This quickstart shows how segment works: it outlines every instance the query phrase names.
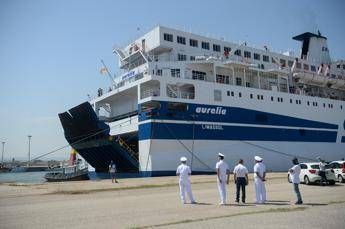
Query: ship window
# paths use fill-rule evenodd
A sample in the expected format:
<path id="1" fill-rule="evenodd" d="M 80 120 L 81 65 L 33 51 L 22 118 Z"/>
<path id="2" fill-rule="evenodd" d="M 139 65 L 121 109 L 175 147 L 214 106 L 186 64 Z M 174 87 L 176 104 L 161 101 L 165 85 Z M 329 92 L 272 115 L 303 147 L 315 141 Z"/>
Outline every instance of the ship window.
<path id="1" fill-rule="evenodd" d="M 280 59 L 280 63 L 282 67 L 286 67 L 286 60 L 282 59 Z"/>
<path id="2" fill-rule="evenodd" d="M 164 33 L 164 40 L 166 41 L 173 42 L 173 35 L 172 34 Z"/>
<path id="3" fill-rule="evenodd" d="M 327 104 L 323 103 L 323 107 L 326 107 L 326 105 Z"/>
<path id="4" fill-rule="evenodd" d="M 242 93 L 240 91 L 239 93 L 239 97 L 242 97 Z"/>
<path id="5" fill-rule="evenodd" d="M 246 87 L 251 87 L 251 86 L 250 82 L 246 82 Z"/>
<path id="6" fill-rule="evenodd" d="M 221 90 L 214 90 L 214 100 L 217 101 L 222 101 L 222 97 Z"/>
<path id="7" fill-rule="evenodd" d="M 345 65 L 343 65 L 343 69 L 345 70 Z"/>
<path id="8" fill-rule="evenodd" d="M 256 60 L 260 60 L 260 54 L 254 53 L 254 59 Z"/>
<path id="9" fill-rule="evenodd" d="M 236 84 L 237 86 L 241 86 L 242 84 L 242 78 L 236 77 Z"/>
<path id="10" fill-rule="evenodd" d="M 283 98 L 281 98 L 281 102 L 283 102 Z"/>
<path id="11" fill-rule="evenodd" d="M 180 69 L 171 69 L 171 76 L 174 77 L 180 78 Z"/>
<path id="12" fill-rule="evenodd" d="M 230 77 L 226 75 L 221 75 L 217 74 L 216 77 L 216 82 L 219 83 L 226 84 L 230 84 Z"/>
<path id="13" fill-rule="evenodd" d="M 337 64 L 337 68 L 339 68 L 340 70 L 341 65 L 339 64 Z"/>
<path id="14" fill-rule="evenodd" d="M 193 61 L 195 61 L 195 56 L 190 56 L 190 60 Z"/>
<path id="15" fill-rule="evenodd" d="M 296 68 L 299 69 L 301 69 L 301 63 L 297 62 L 296 64 Z"/>
<path id="16" fill-rule="evenodd" d="M 253 99 L 253 94 L 250 94 L 250 98 Z"/>
<path id="17" fill-rule="evenodd" d="M 276 63 L 274 56 L 273 58 L 272 56 L 271 61 L 272 63 Z"/>
<path id="18" fill-rule="evenodd" d="M 277 101 L 280 102 L 280 98 L 278 96 Z"/>
<path id="19" fill-rule="evenodd" d="M 241 49 L 240 51 L 239 49 L 235 51 L 234 54 L 238 56 L 241 56 Z"/>
<path id="20" fill-rule="evenodd" d="M 309 65 L 305 64 L 303 64 L 304 71 L 305 70 L 309 70 Z"/>
<path id="21" fill-rule="evenodd" d="M 232 90 L 231 92 L 231 96 L 234 96 L 234 92 Z"/>
<path id="22" fill-rule="evenodd" d="M 248 51 L 244 51 L 244 57 L 247 58 L 251 58 L 251 52 Z"/>
<path id="23" fill-rule="evenodd" d="M 229 47 L 225 47 L 224 45 L 224 52 L 230 53 L 231 52 L 231 48 Z"/>
<path id="24" fill-rule="evenodd" d="M 213 45 L 213 51 L 220 52 L 221 48 L 220 49 L 220 45 L 214 44 Z"/>
<path id="25" fill-rule="evenodd" d="M 260 96 L 261 100 L 265 99 L 263 97 L 263 95 Z"/>
<path id="26" fill-rule="evenodd" d="M 341 105 L 340 107 L 342 111 L 343 106 Z"/>
<path id="27" fill-rule="evenodd" d="M 265 62 L 269 62 L 269 56 L 265 55 L 263 55 L 263 61 Z"/>
<path id="28" fill-rule="evenodd" d="M 293 66 L 293 61 L 288 60 L 290 61 L 288 61 L 288 66 L 291 67 Z"/>
<path id="29" fill-rule="evenodd" d="M 194 47 L 198 47 L 198 41 L 194 39 L 190 39 L 190 46 Z"/>
<path id="30" fill-rule="evenodd" d="M 177 36 L 177 43 L 185 45 L 186 43 L 186 38 L 185 37 Z"/>
<path id="31" fill-rule="evenodd" d="M 311 71 L 316 72 L 316 67 L 312 65 L 311 64 L 310 69 Z"/>
<path id="32" fill-rule="evenodd" d="M 290 103 L 292 103 L 292 99 L 290 99 Z"/>
<path id="33" fill-rule="evenodd" d="M 299 102 L 300 101 L 296 100 L 296 104 L 299 104 Z"/>
<path id="34" fill-rule="evenodd" d="M 187 57 L 185 54 L 178 54 L 178 61 L 186 61 Z"/>
<path id="35" fill-rule="evenodd" d="M 156 75 L 161 76 L 162 76 L 162 69 L 157 69 L 156 74 Z"/>
<path id="36" fill-rule="evenodd" d="M 187 104 L 183 103 L 169 102 L 168 105 L 168 110 L 171 111 L 185 112 L 189 109 L 188 108 Z"/>
<path id="37" fill-rule="evenodd" d="M 210 50 L 209 49 L 209 43 L 207 42 L 202 42 L 202 49 Z"/>
<path id="38" fill-rule="evenodd" d="M 205 80 L 206 77 L 206 73 L 204 72 L 198 71 L 194 71 L 193 69 L 192 74 L 192 79 L 197 80 Z"/>
<path id="39" fill-rule="evenodd" d="M 227 96 L 230 96 L 230 91 L 227 91 Z"/>
<path id="40" fill-rule="evenodd" d="M 260 100 L 260 95 L 257 95 L 257 99 Z"/>
<path id="41" fill-rule="evenodd" d="M 274 99 L 272 95 L 271 97 L 271 101 L 274 101 Z"/>
<path id="42" fill-rule="evenodd" d="M 310 102 L 308 100 L 307 103 L 308 107 L 310 104 Z"/>

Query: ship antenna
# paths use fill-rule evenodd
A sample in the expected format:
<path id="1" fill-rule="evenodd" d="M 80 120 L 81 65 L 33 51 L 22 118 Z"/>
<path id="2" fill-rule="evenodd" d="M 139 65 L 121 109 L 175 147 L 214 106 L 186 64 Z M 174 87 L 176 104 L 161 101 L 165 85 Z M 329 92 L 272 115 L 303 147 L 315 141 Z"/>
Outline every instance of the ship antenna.
<path id="1" fill-rule="evenodd" d="M 103 67 L 110 79 L 112 83 L 114 83 L 114 79 L 111 75 L 111 74 L 108 69 L 103 60 L 101 58 L 101 62 L 103 66 Z"/>

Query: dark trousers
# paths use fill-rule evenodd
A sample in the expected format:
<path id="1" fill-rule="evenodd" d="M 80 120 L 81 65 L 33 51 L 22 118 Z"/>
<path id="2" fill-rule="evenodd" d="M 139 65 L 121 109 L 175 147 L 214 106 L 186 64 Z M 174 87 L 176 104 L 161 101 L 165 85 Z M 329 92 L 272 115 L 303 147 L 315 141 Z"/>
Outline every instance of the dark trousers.
<path id="1" fill-rule="evenodd" d="M 245 193 L 246 179 L 243 177 L 237 177 L 236 180 L 236 202 L 239 202 L 240 192 L 240 188 L 242 191 L 242 202 L 245 202 L 246 192 Z"/>
<path id="2" fill-rule="evenodd" d="M 321 178 L 321 182 L 327 182 L 326 172 L 324 171 L 319 171 L 319 175 Z"/>
<path id="3" fill-rule="evenodd" d="M 294 183 L 293 186 L 294 186 L 294 190 L 296 194 L 297 198 L 297 202 L 300 203 L 302 203 L 302 199 L 299 189 L 299 184 Z"/>

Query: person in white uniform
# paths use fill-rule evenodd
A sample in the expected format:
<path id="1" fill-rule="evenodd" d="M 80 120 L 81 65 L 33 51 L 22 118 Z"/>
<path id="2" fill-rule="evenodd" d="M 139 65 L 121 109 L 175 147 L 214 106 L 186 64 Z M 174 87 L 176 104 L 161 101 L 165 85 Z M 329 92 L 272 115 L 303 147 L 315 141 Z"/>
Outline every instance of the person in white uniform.
<path id="1" fill-rule="evenodd" d="M 297 202 L 294 204 L 300 205 L 298 204 L 303 204 L 302 198 L 299 189 L 300 180 L 299 176 L 301 171 L 301 168 L 297 158 L 294 158 L 292 161 L 292 162 L 294 165 L 293 167 L 289 169 L 289 176 L 290 180 L 294 187 L 294 191 L 295 191 L 297 198 Z"/>
<path id="2" fill-rule="evenodd" d="M 238 163 L 235 167 L 233 172 L 234 174 L 234 181 L 236 185 L 236 203 L 239 203 L 240 194 L 240 190 L 242 190 L 242 203 L 245 203 L 246 195 L 246 193 L 245 186 L 248 185 L 248 170 L 243 164 L 243 159 L 240 159 Z"/>
<path id="3" fill-rule="evenodd" d="M 179 182 L 180 194 L 181 200 L 183 204 L 186 204 L 186 200 L 185 193 L 187 192 L 189 198 L 192 204 L 194 204 L 196 203 L 193 196 L 190 183 L 189 176 L 191 175 L 191 171 L 190 167 L 186 164 L 187 160 L 187 158 L 186 157 L 182 157 L 180 158 L 181 164 L 177 167 L 176 174 L 178 177 L 179 175 Z"/>
<path id="4" fill-rule="evenodd" d="M 220 196 L 220 200 L 221 200 L 219 204 L 221 205 L 225 205 L 226 203 L 226 184 L 229 184 L 229 168 L 226 162 L 224 162 L 224 158 L 225 156 L 223 154 L 219 153 L 218 156 L 219 161 L 216 163 L 217 179 L 218 188 Z"/>
<path id="5" fill-rule="evenodd" d="M 261 157 L 257 156 L 255 156 L 254 174 L 254 178 L 256 197 L 256 203 L 263 204 L 261 203 L 265 203 L 266 199 L 266 194 L 265 183 L 266 170 L 265 166 L 262 161 L 264 160 Z"/>

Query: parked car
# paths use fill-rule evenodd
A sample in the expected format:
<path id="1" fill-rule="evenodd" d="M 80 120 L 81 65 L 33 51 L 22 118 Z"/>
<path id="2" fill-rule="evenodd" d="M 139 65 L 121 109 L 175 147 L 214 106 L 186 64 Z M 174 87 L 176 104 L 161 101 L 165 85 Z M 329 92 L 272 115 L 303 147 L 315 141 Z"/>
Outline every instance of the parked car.
<path id="1" fill-rule="evenodd" d="M 301 183 L 305 183 L 305 184 L 309 185 L 313 183 L 320 183 L 321 181 L 321 176 L 317 175 L 319 174 L 319 163 L 315 162 L 313 163 L 300 163 L 301 169 L 300 177 Z M 336 178 L 334 170 L 331 167 L 330 169 L 330 165 L 327 165 L 326 168 L 326 177 L 329 185 L 334 185 L 337 179 Z M 288 173 L 288 181 L 291 183 L 290 177 Z"/>
<path id="2" fill-rule="evenodd" d="M 345 161 L 334 161 L 330 163 L 330 167 L 334 170 L 335 174 L 336 177 L 338 182 L 345 183 Z"/>

